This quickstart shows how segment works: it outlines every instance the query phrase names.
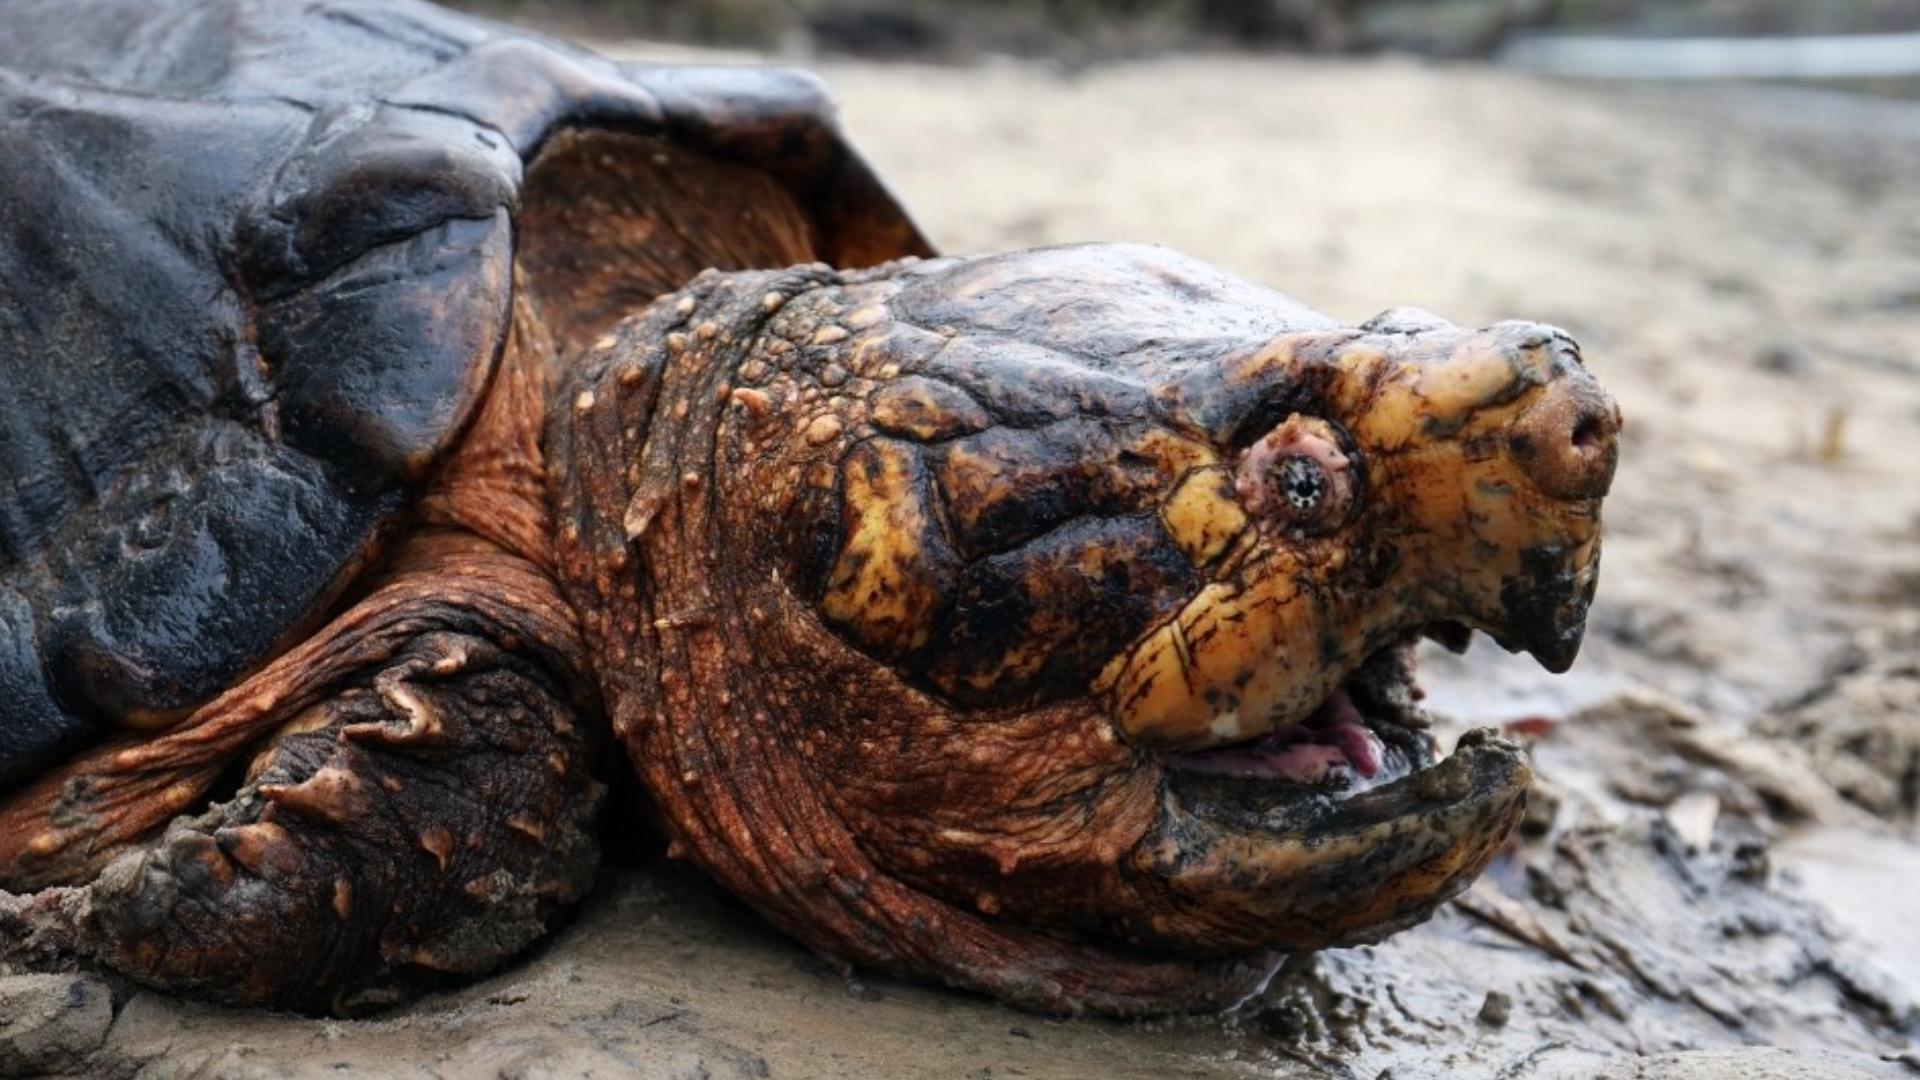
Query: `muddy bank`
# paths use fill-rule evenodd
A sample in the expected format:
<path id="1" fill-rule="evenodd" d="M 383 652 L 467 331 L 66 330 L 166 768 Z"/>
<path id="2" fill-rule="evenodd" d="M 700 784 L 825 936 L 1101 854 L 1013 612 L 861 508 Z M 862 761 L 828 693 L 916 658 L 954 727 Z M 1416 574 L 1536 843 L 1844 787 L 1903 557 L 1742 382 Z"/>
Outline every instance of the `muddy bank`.
<path id="1" fill-rule="evenodd" d="M 79 1075 L 316 1076 L 363 1072 L 427 1076 L 1253 1077 L 1258 1076 L 1913 1076 L 1920 966 L 1909 897 L 1920 887 L 1920 482 L 1920 114 L 1905 106 L 1774 90 L 1600 90 L 1419 64 L 1166 60 L 1065 78 L 1034 68 L 828 67 L 853 131 L 943 246 L 958 251 L 1100 238 L 1167 242 L 1355 321 L 1393 304 L 1420 304 L 1467 324 L 1520 315 L 1568 325 L 1630 417 L 1588 651 L 1570 676 L 1554 680 L 1481 640 L 1465 657 L 1431 654 L 1426 678 L 1448 739 L 1475 723 L 1505 724 L 1535 740 L 1539 782 L 1527 831 L 1482 884 L 1428 925 L 1377 947 L 1299 959 L 1235 1016 L 1132 1025 L 1026 1017 L 974 998 L 835 973 L 682 873 L 653 866 L 615 874 L 568 931 L 523 966 L 375 1020 L 346 1022 L 234 1013 L 86 982 L 11 983 L 0 1045 Z"/>
<path id="2" fill-rule="evenodd" d="M 1482 887 L 1427 926 L 1380 947 L 1295 960 L 1264 995 L 1233 1016 L 1131 1024 L 1032 1017 L 968 996 L 841 973 L 803 953 L 693 875 L 661 868 L 615 874 L 559 939 L 504 975 L 373 1020 L 337 1021 L 237 1012 L 119 988 L 116 1017 L 107 1013 L 108 987 L 88 981 L 46 980 L 42 996 L 63 1019 L 42 1026 L 41 1061 L 74 1075 L 165 1078 L 384 1075 L 434 1077 L 932 1077 L 1139 1078 L 1591 1076 L 1826 1077 L 1900 1076 L 1897 1047 L 1881 1035 L 1902 1025 L 1882 978 L 1858 952 L 1835 946 L 1813 906 L 1786 899 L 1766 883 L 1765 857 L 1746 847 L 1697 855 L 1660 822 L 1580 831 L 1528 851 L 1520 878 Z M 1762 1039 L 1783 1045 L 1762 1055 L 1733 1049 Z"/>
<path id="3" fill-rule="evenodd" d="M 1624 932 L 1618 919 L 1671 911 L 1680 877 L 1639 861 L 1637 837 L 1623 842 L 1582 838 L 1570 846 L 1605 883 L 1573 908 L 1605 931 L 1572 933 L 1550 913 L 1533 933 L 1571 949 L 1564 961 L 1499 930 L 1501 905 L 1480 897 L 1382 949 L 1323 955 L 1289 966 L 1266 996 L 1234 1017 L 1181 1019 L 1136 1025 L 1038 1018 L 967 996 L 839 973 L 801 952 L 692 875 L 657 869 L 614 876 L 566 933 L 523 965 L 481 985 L 426 999 L 391 1017 L 348 1022 L 241 1013 L 140 993 L 122 1001 L 101 1054 L 69 1060 L 79 1074 L 159 1078 L 384 1075 L 461 1078 L 626 1076 L 661 1077 L 1114 1078 L 1118 1080 L 1338 1076 L 1586 1076 L 1611 1063 L 1634 1077 L 1621 1040 L 1639 1040 L 1650 1049 L 1735 1043 L 1700 1003 L 1727 1014 L 1758 1001 L 1734 982 L 1772 979 L 1782 943 L 1810 932 L 1807 909 L 1777 906 L 1755 889 L 1718 890 L 1717 920 L 1773 920 L 1710 959 L 1677 957 L 1671 946 L 1701 941 L 1700 911 L 1613 955 L 1593 943 Z M 1840 968 L 1810 971 L 1791 995 L 1792 1009 L 1750 1032 L 1778 1034 L 1805 1020 L 1793 1049 L 1762 1057 L 1724 1054 L 1690 1058 L 1699 1077 L 1770 1075 L 1726 1070 L 1772 1062 L 1779 1075 L 1847 1077 L 1899 1074 L 1882 1049 L 1831 1008 L 1857 975 Z M 1649 995 L 1622 964 L 1622 955 L 1674 980 L 1705 979 L 1665 998 Z"/>

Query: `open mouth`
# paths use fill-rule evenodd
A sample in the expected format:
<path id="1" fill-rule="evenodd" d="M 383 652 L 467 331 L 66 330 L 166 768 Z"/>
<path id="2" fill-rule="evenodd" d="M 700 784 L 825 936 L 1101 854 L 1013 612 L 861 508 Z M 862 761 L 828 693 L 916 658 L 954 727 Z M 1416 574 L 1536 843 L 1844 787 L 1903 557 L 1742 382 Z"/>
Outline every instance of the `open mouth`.
<path id="1" fill-rule="evenodd" d="M 1456 651 L 1463 651 L 1469 632 L 1459 624 L 1443 623 L 1407 631 L 1363 660 L 1307 718 L 1237 743 L 1189 751 L 1161 751 L 1159 756 L 1169 768 L 1183 773 L 1294 785 L 1303 790 L 1338 797 L 1350 796 L 1406 778 L 1437 763 L 1430 718 L 1420 704 L 1424 695 L 1416 680 L 1416 649 L 1422 637 L 1432 639 Z"/>
<path id="2" fill-rule="evenodd" d="M 1423 637 L 1455 649 L 1464 647 L 1466 631 L 1453 623 L 1405 629 L 1364 657 L 1302 720 L 1236 743 L 1186 751 L 1160 750 L 1162 821 L 1143 849 L 1158 879 L 1210 913 L 1200 940 L 1208 949 L 1269 948 L 1312 950 L 1371 942 L 1418 922 L 1470 883 L 1493 858 L 1523 812 L 1531 775 L 1524 749 L 1484 728 L 1464 732 L 1444 758 L 1439 756 L 1415 678 L 1416 648 Z"/>

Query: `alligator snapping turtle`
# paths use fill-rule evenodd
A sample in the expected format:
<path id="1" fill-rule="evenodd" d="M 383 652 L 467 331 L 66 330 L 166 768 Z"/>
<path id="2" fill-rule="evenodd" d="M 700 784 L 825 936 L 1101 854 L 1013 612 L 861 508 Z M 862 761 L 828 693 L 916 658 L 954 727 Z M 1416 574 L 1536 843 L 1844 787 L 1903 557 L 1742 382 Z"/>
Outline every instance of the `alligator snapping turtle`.
<path id="1" fill-rule="evenodd" d="M 1423 918 L 1483 868 L 1520 813 L 1529 772 L 1517 749 L 1480 732 L 1437 763 L 1413 687 L 1413 643 L 1480 628 L 1558 671 L 1572 661 L 1593 589 L 1619 415 L 1560 330 L 1515 321 L 1472 332 L 1403 308 L 1354 329 L 1164 249 L 1099 245 L 938 259 L 837 131 L 815 82 L 787 72 L 628 66 L 413 2 L 63 1 L 9 5 L 0 42 L 0 365 L 0 888 L 0 954 L 28 964 L 90 963 L 223 1000 L 349 1011 L 498 964 L 539 937 L 595 876 L 598 816 L 624 750 L 643 797 L 608 807 L 606 829 L 646 829 L 824 956 L 985 991 L 1029 1007 L 1133 1012 L 1223 1004 L 1260 983 L 1277 952 L 1371 941 Z"/>

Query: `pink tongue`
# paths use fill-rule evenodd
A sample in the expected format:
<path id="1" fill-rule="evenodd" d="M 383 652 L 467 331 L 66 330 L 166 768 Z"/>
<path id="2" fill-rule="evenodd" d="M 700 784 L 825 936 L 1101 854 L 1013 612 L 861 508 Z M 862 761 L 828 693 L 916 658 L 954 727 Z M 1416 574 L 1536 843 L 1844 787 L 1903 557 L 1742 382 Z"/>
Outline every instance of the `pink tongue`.
<path id="1" fill-rule="evenodd" d="M 1376 736 L 1361 724 L 1343 724 L 1328 733 L 1362 778 L 1371 778 L 1379 773 L 1381 766 L 1380 745 Z"/>
<path id="2" fill-rule="evenodd" d="M 1312 743 L 1299 743 L 1287 747 L 1278 753 L 1268 756 L 1267 763 L 1279 778 L 1294 782 L 1317 785 L 1328 781 L 1337 773 L 1343 773 L 1348 766 L 1348 759 L 1339 746 Z"/>
<path id="3" fill-rule="evenodd" d="M 1376 736 L 1366 727 L 1350 697 L 1343 688 L 1335 691 L 1307 722 L 1308 726 L 1341 750 L 1362 778 L 1371 778 L 1379 773 L 1381 766 L 1381 746 Z"/>
<path id="4" fill-rule="evenodd" d="M 1273 733 L 1254 744 L 1182 754 L 1186 767 L 1217 774 L 1277 778 L 1299 783 L 1315 785 L 1349 781 L 1353 772 L 1368 780 L 1381 773 L 1382 744 L 1366 726 L 1345 690 L 1338 690 L 1304 722 Z"/>

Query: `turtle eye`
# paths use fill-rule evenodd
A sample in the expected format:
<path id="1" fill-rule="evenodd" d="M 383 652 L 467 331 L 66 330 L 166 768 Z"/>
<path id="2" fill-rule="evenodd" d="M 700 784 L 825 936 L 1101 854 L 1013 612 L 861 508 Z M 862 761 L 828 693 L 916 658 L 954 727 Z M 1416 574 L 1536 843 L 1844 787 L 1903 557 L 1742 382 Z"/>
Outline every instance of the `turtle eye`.
<path id="1" fill-rule="evenodd" d="M 1324 500 L 1327 492 L 1328 480 L 1325 471 L 1317 461 L 1306 455 L 1293 455 L 1282 460 L 1276 479 L 1279 490 L 1291 508 L 1297 512 L 1309 513 L 1317 509 Z"/>
<path id="2" fill-rule="evenodd" d="M 1312 535 L 1331 531 L 1345 523 L 1353 506 L 1359 478 L 1339 432 L 1325 420 L 1295 414 L 1246 450 L 1236 471 L 1235 488 L 1248 512 L 1268 526 L 1292 533 Z"/>

